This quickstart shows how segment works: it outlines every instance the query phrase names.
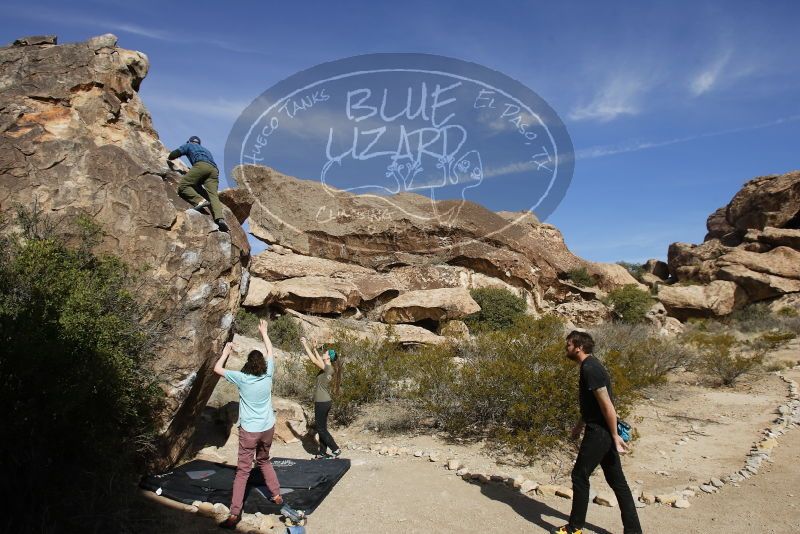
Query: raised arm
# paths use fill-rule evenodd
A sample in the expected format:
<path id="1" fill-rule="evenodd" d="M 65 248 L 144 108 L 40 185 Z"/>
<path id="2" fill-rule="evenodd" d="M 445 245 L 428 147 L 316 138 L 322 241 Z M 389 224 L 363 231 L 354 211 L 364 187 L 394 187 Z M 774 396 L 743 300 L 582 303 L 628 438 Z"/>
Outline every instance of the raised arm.
<path id="1" fill-rule="evenodd" d="M 312 351 L 309 346 L 308 341 L 305 337 L 301 337 L 301 343 L 303 346 L 309 359 L 314 365 L 323 370 L 324 370 L 324 364 L 321 358 L 316 354 L 316 350 Z"/>
<path id="2" fill-rule="evenodd" d="M 233 343 L 229 342 L 225 344 L 224 348 L 220 357 L 215 364 L 214 369 L 215 373 L 220 376 L 224 376 L 225 370 L 224 365 L 232 350 Z"/>
<path id="3" fill-rule="evenodd" d="M 261 319 L 259 322 L 259 330 L 262 336 L 262 338 L 265 344 L 267 354 L 266 355 L 267 362 L 273 358 L 273 348 L 272 343 L 268 335 L 268 324 L 266 320 Z"/>
<path id="4" fill-rule="evenodd" d="M 617 425 L 617 414 L 606 387 L 602 387 L 593 391 L 597 400 L 607 426 L 610 432 L 618 453 L 623 454 L 627 453 L 627 446 L 618 434 Z"/>

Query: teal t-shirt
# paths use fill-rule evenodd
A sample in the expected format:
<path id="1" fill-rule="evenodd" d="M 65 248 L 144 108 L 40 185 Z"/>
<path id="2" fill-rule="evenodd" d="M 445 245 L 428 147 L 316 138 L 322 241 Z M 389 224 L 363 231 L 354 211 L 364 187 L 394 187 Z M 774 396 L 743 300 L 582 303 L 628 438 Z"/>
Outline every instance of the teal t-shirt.
<path id="1" fill-rule="evenodd" d="M 274 359 L 270 358 L 267 362 L 267 374 L 257 377 L 237 371 L 225 370 L 224 378 L 238 387 L 240 396 L 239 418 L 241 427 L 248 432 L 262 432 L 274 426 L 275 422 L 275 416 L 272 404 L 271 392 L 274 369 Z"/>

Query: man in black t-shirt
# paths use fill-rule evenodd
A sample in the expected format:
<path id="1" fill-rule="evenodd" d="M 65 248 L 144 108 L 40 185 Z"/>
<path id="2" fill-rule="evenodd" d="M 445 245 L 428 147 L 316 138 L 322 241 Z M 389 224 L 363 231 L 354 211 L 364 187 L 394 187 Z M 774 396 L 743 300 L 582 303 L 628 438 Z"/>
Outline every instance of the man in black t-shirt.
<path id="1" fill-rule="evenodd" d="M 585 427 L 583 440 L 572 472 L 573 498 L 569 524 L 554 530 L 554 534 L 581 534 L 585 522 L 589 499 L 589 477 L 597 466 L 601 466 L 607 482 L 616 495 L 620 508 L 625 534 L 638 534 L 642 532 L 632 495 L 623 473 L 620 458 L 626 451 L 626 445 L 617 432 L 617 416 L 613 403 L 613 397 L 610 378 L 602 363 L 593 356 L 594 342 L 589 334 L 573 330 L 566 338 L 566 357 L 580 364 L 579 399 L 581 418 L 572 430 L 572 439 L 577 439 Z"/>

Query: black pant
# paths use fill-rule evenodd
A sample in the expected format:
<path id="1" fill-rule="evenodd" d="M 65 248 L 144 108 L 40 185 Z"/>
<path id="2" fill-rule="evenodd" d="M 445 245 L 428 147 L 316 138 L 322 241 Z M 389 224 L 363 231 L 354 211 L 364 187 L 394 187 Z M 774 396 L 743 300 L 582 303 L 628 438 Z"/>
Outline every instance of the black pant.
<path id="1" fill-rule="evenodd" d="M 331 451 L 335 451 L 339 449 L 333 437 L 329 432 L 327 428 L 327 419 L 332 405 L 332 401 L 325 402 L 315 402 L 315 419 L 316 429 L 319 435 L 320 449 L 320 454 L 324 455 L 328 447 Z"/>
<path id="2" fill-rule="evenodd" d="M 572 472 L 573 494 L 572 508 L 569 521 L 569 525 L 574 529 L 583 528 L 585 522 L 589 499 L 589 477 L 597 466 L 601 466 L 606 480 L 616 496 L 620 509 L 625 534 L 637 534 L 642 532 L 632 495 L 623 473 L 620 458 L 610 433 L 605 427 L 597 424 L 589 423 L 586 427 L 585 432 L 578 456 Z"/>

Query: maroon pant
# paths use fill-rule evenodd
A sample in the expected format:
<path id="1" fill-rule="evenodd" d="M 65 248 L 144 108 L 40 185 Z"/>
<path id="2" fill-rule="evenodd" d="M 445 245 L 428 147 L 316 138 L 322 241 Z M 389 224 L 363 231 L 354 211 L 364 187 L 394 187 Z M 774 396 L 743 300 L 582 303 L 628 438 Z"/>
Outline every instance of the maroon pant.
<path id="1" fill-rule="evenodd" d="M 273 439 L 274 426 L 266 431 L 254 433 L 248 432 L 239 427 L 238 465 L 233 487 L 232 504 L 229 512 L 234 515 L 240 515 L 243 505 L 245 491 L 249 475 L 252 469 L 254 456 L 261 471 L 268 489 L 273 497 L 280 495 L 280 487 L 278 479 L 270 460 L 269 454 Z"/>

